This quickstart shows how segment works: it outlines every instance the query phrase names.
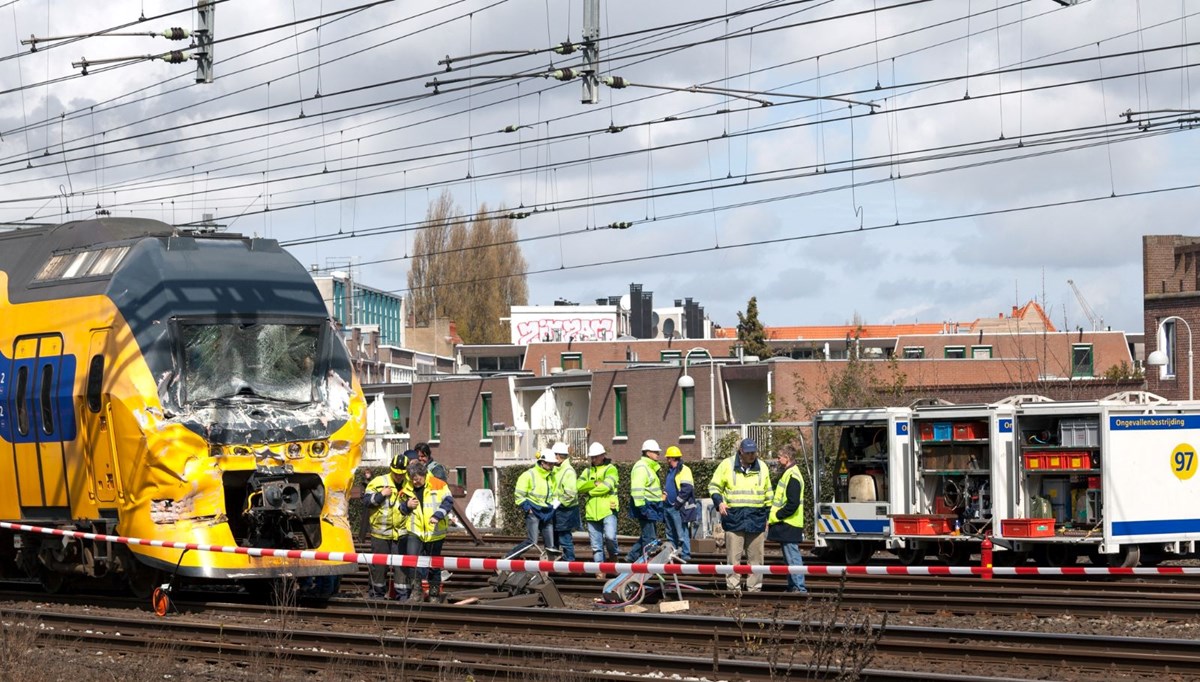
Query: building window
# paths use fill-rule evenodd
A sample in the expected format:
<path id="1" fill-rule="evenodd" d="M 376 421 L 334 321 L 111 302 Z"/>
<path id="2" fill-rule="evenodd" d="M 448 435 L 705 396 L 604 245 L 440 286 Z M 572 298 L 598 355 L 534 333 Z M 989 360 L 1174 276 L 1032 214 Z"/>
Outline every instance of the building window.
<path id="1" fill-rule="evenodd" d="M 1093 348 L 1092 344 L 1072 344 L 1072 377 L 1090 377 L 1094 376 L 1094 365 Z"/>
<path id="2" fill-rule="evenodd" d="M 1167 358 L 1167 364 L 1160 369 L 1160 379 L 1173 379 L 1176 375 L 1176 371 L 1175 358 L 1177 325 L 1175 320 L 1168 320 L 1162 324 L 1163 332 L 1163 348 L 1161 349 L 1165 354 Z"/>
<path id="3" fill-rule="evenodd" d="M 494 490 L 494 467 L 482 467 L 482 488 L 490 490 Z"/>
<path id="4" fill-rule="evenodd" d="M 481 435 L 482 439 L 487 440 L 491 438 L 492 396 L 489 392 L 481 395 L 481 418 L 482 422 L 481 429 Z"/>
<path id="5" fill-rule="evenodd" d="M 920 346 L 905 346 L 903 350 L 903 359 L 924 359 L 924 347 Z"/>
<path id="6" fill-rule="evenodd" d="M 628 437 L 627 410 L 627 387 L 614 387 L 614 396 L 615 436 L 620 437 Z"/>
<path id="7" fill-rule="evenodd" d="M 439 403 L 440 401 L 438 396 L 429 396 L 430 425 L 430 440 L 440 440 L 439 410 Z"/>
<path id="8" fill-rule="evenodd" d="M 695 401 L 694 396 L 695 388 L 682 388 L 682 434 L 686 436 L 695 436 Z"/>
<path id="9" fill-rule="evenodd" d="M 660 362 L 670 362 L 677 365 L 681 363 L 683 356 L 682 351 L 672 350 L 662 350 L 660 353 Z"/>
<path id="10" fill-rule="evenodd" d="M 963 359 L 966 357 L 965 346 L 946 346 L 944 349 L 944 358 L 949 359 Z"/>
<path id="11" fill-rule="evenodd" d="M 980 346 L 972 346 L 972 353 L 971 357 L 974 359 L 988 359 L 992 358 L 992 346 Z"/>
<path id="12" fill-rule="evenodd" d="M 467 467 L 456 467 L 456 475 L 457 485 L 463 487 L 467 487 Z"/>
<path id="13" fill-rule="evenodd" d="M 574 352 L 565 352 L 560 354 L 560 365 L 563 370 L 583 370 L 582 353 Z"/>

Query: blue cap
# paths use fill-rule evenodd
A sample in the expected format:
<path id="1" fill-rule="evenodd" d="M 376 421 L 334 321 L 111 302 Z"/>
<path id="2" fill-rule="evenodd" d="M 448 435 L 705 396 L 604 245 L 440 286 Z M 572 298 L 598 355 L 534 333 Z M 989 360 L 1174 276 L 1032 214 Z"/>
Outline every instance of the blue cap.
<path id="1" fill-rule="evenodd" d="M 756 453 L 758 448 L 754 439 L 750 438 L 746 438 L 740 442 L 740 450 L 745 453 Z"/>

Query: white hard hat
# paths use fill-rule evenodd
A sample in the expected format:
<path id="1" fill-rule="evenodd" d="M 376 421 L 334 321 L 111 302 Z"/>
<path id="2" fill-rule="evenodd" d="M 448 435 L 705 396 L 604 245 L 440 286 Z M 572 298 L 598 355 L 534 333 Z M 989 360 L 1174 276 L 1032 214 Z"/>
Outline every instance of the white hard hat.
<path id="1" fill-rule="evenodd" d="M 567 444 L 561 441 L 557 441 L 552 445 L 552 451 L 557 455 L 569 456 L 569 448 Z"/>
<path id="2" fill-rule="evenodd" d="M 545 449 L 540 451 L 537 460 L 543 462 L 558 464 L 558 459 L 551 449 Z"/>
<path id="3" fill-rule="evenodd" d="M 606 455 L 606 451 L 603 445 L 597 442 L 592 442 L 589 446 L 587 453 L 588 458 Z"/>
<path id="4" fill-rule="evenodd" d="M 650 439 L 643 442 L 641 449 L 644 453 L 646 451 L 661 452 L 659 445 L 656 440 Z"/>

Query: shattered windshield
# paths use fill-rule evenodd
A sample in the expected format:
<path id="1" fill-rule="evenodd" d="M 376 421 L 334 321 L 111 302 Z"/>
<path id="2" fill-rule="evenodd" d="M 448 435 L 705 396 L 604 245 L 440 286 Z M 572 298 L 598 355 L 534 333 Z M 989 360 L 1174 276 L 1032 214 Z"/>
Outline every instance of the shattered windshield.
<path id="1" fill-rule="evenodd" d="M 215 401 L 256 399 L 300 404 L 312 402 L 316 375 L 314 368 L 318 353 L 320 324 L 235 323 L 189 324 L 180 326 L 183 347 L 185 396 L 188 403 Z"/>

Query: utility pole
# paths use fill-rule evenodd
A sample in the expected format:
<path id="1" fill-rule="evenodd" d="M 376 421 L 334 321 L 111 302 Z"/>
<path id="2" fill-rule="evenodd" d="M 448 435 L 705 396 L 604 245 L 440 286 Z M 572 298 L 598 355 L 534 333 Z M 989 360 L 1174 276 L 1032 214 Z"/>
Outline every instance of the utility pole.
<path id="1" fill-rule="evenodd" d="M 582 61 L 581 77 L 582 83 L 582 104 L 597 104 L 599 100 L 599 63 L 600 13 L 599 6 L 600 0 L 583 0 Z"/>
<path id="2" fill-rule="evenodd" d="M 213 83 L 213 39 L 215 28 L 215 5 L 213 0 L 197 0 L 197 27 L 194 33 L 195 49 L 193 56 L 197 63 L 195 81 L 199 83 Z"/>

